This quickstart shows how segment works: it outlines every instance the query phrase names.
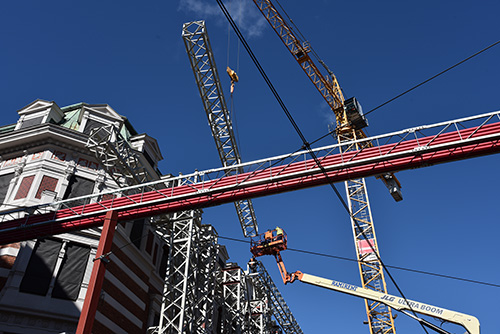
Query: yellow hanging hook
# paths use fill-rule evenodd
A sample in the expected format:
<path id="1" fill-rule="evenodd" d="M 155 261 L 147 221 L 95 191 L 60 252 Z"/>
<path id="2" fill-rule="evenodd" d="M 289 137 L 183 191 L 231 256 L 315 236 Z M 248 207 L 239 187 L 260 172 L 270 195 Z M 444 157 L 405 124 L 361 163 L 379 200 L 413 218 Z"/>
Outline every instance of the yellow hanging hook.
<path id="1" fill-rule="evenodd" d="M 239 78 L 236 72 L 229 67 L 227 67 L 226 71 L 231 79 L 231 91 L 230 89 L 231 94 L 233 93 L 234 89 L 234 84 L 239 81 Z"/>

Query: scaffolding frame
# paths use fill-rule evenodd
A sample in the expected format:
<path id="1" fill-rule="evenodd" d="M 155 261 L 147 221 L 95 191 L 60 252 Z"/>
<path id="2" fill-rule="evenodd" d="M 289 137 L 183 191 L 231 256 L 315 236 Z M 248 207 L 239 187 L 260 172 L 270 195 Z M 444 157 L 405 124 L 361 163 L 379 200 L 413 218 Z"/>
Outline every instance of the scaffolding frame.
<path id="1" fill-rule="evenodd" d="M 249 272 L 258 274 L 257 277 L 261 284 L 266 287 L 267 296 L 273 310 L 273 313 L 281 328 L 288 334 L 304 334 L 281 294 L 277 288 L 268 272 L 260 261 L 253 259 L 248 263 Z"/>
<path id="2" fill-rule="evenodd" d="M 112 178 L 119 187 L 125 187 L 129 185 L 142 184 L 158 178 L 151 175 L 142 161 L 139 155 L 130 145 L 128 141 L 120 134 L 120 129 L 114 124 L 110 124 L 104 126 L 92 129 L 87 141 L 86 146 L 94 155 L 106 171 L 108 175 Z"/>

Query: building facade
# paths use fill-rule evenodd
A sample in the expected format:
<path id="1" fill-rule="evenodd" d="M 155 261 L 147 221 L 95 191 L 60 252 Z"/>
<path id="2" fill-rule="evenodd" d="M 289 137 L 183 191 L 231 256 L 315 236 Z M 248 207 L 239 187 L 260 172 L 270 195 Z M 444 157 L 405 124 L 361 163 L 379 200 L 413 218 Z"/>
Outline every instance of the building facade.
<path id="1" fill-rule="evenodd" d="M 87 144 L 92 130 L 107 125 L 113 125 L 137 152 L 151 175 L 157 175 L 156 164 L 162 157 L 155 140 L 145 135 L 138 135 L 125 118 L 119 115 L 109 105 L 90 105 L 83 103 L 62 108 L 53 102 L 37 100 L 18 111 L 19 119 L 17 124 L 0 127 L 0 211 L 9 210 L 91 194 L 119 187 L 88 148 Z M 54 236 L 42 236 L 38 239 L 0 246 L 0 333 L 51 333 L 74 332 L 84 300 L 101 231 L 97 228 Z M 143 333 L 159 319 L 163 286 L 163 278 L 159 271 L 165 270 L 168 253 L 164 242 L 155 232 L 147 220 L 121 223 L 117 229 L 94 326 L 95 333 Z"/>
<path id="2" fill-rule="evenodd" d="M 201 225 L 201 211 L 192 211 L 119 223 L 114 238 L 93 329 L 93 333 L 269 333 L 270 313 L 263 287 L 255 286 L 243 270 L 234 264 L 225 266 L 229 257 L 224 246 L 218 244 L 216 231 L 209 225 Z M 81 103 L 61 108 L 54 102 L 37 100 L 18 111 L 19 119 L 17 123 L 0 127 L 0 211 L 7 211 L 75 198 L 75 206 L 90 200 L 79 197 L 162 178 L 168 182 L 168 176 L 162 176 L 156 167 L 162 156 L 156 140 L 145 134 L 138 134 L 125 117 L 121 116 L 109 106 Z M 90 278 L 100 235 L 100 227 L 81 231 L 55 235 L 43 235 L 36 239 L 0 246 L 0 334 L 15 333 L 71 333 L 75 332 Z"/>

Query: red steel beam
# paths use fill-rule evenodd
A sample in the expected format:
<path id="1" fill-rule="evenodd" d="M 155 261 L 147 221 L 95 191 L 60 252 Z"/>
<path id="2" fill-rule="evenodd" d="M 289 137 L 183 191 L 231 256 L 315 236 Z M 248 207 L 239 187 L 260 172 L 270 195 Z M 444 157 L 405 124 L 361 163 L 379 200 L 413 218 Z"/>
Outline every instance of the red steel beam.
<path id="1" fill-rule="evenodd" d="M 112 243 L 117 223 L 117 215 L 116 211 L 108 211 L 105 216 L 103 229 L 101 235 L 96 255 L 93 266 L 92 272 L 84 302 L 77 327 L 76 334 L 91 334 L 93 325 L 99 302 L 106 269 L 105 266 L 106 264 L 107 254 L 111 251 Z"/>
<path id="2" fill-rule="evenodd" d="M 318 167 L 313 172 L 310 167 L 315 166 L 314 160 L 301 161 L 284 166 L 277 166 L 252 172 L 224 177 L 200 185 L 192 184 L 113 199 L 113 210 L 117 211 L 118 220 L 129 220 L 166 213 L 214 206 L 239 200 L 258 197 L 317 186 L 333 182 L 341 182 L 349 179 L 369 177 L 391 172 L 430 166 L 435 164 L 471 158 L 500 152 L 500 122 L 476 128 L 471 128 L 460 131 L 406 141 L 397 145 L 393 144 L 372 147 L 357 151 L 323 157 L 319 157 L 322 167 L 327 170 L 326 176 Z M 0 225 L 0 244 L 4 244 L 43 236 L 84 229 L 102 225 L 105 215 L 102 204 L 94 203 L 85 206 L 59 210 L 55 213 L 36 215 L 5 222 Z M 461 138 L 466 138 L 473 133 L 471 141 L 465 143 Z M 74 211 L 86 214 L 85 218 L 76 216 Z M 103 206 L 108 206 L 111 201 L 102 201 Z M 246 182 L 241 184 L 237 183 L 246 177 Z M 429 148 L 421 150 L 427 143 Z"/>

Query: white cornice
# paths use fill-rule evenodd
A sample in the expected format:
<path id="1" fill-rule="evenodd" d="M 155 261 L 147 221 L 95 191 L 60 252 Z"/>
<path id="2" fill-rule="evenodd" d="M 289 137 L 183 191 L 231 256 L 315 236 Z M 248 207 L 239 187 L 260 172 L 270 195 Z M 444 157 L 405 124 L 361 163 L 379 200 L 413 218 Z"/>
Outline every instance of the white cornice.
<path id="1" fill-rule="evenodd" d="M 49 123 L 45 123 L 40 125 L 14 131 L 1 135 L 0 136 L 0 150 L 3 156 L 7 156 L 8 153 L 21 151 L 28 148 L 40 146 L 49 143 L 62 143 L 67 145 L 74 149 L 78 149 L 84 152 L 88 152 L 85 146 L 87 141 L 87 137 L 85 134 Z"/>

